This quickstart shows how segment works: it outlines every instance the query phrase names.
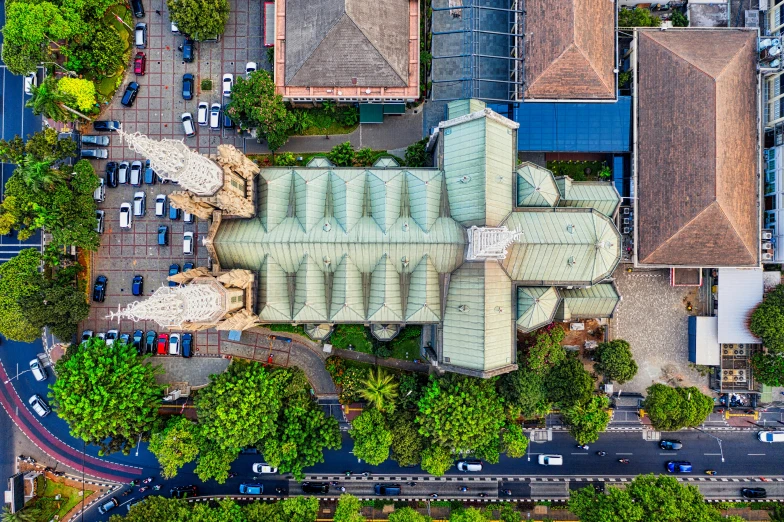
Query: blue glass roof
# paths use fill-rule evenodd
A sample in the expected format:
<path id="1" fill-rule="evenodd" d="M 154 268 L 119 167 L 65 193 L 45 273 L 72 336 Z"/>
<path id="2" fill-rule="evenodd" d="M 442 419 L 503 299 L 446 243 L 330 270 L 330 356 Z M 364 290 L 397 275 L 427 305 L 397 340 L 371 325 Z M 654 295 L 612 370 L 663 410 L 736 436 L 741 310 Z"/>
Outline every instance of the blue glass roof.
<path id="1" fill-rule="evenodd" d="M 558 152 L 595 152 L 600 153 L 629 152 L 631 145 L 631 97 L 622 96 L 614 103 L 557 103 L 525 102 L 514 105 L 500 104 L 488 105 L 495 111 L 519 123 L 518 138 L 518 150 L 523 151 Z"/>

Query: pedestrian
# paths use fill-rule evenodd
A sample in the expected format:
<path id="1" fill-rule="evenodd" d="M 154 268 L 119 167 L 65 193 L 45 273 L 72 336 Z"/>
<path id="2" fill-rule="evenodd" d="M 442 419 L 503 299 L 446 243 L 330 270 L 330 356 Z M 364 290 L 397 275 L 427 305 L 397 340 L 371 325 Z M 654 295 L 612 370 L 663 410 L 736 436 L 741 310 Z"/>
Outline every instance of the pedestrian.
<path id="1" fill-rule="evenodd" d="M 325 135 L 325 139 L 329 140 L 329 138 L 330 140 L 329 135 Z"/>
<path id="2" fill-rule="evenodd" d="M 155 12 L 160 16 L 162 16 L 162 14 L 160 10 L 156 10 Z"/>

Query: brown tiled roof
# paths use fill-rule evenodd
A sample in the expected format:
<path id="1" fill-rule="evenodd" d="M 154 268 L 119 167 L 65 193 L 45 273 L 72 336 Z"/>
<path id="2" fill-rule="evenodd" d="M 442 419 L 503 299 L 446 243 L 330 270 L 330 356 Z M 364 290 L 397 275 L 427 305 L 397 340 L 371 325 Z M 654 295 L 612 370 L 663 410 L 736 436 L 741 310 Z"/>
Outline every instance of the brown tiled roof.
<path id="1" fill-rule="evenodd" d="M 702 266 L 752 266 L 758 263 L 759 221 L 757 163 L 758 159 L 756 53 L 756 32 L 736 30 L 638 30 L 637 86 L 638 102 L 637 126 L 638 262 L 642 264 Z"/>
<path id="2" fill-rule="evenodd" d="M 611 99 L 615 97 L 614 63 L 615 59 L 615 11 L 614 2 L 607 0 L 528 0 L 525 4 L 526 13 L 525 24 L 526 41 L 525 54 L 525 97 L 531 99 Z"/>

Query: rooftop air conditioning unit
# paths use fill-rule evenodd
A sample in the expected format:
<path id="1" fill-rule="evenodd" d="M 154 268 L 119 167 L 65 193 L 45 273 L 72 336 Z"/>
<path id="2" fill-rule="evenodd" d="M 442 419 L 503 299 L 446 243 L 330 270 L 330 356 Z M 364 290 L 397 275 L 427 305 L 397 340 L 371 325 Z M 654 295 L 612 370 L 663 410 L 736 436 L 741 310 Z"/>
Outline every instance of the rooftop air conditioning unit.
<path id="1" fill-rule="evenodd" d="M 631 227 L 623 227 L 623 234 L 627 234 L 631 233 Z"/>
<path id="2" fill-rule="evenodd" d="M 766 243 L 762 243 L 762 249 L 764 250 L 768 250 L 772 249 L 772 243 L 768 242 L 764 242 Z"/>
<path id="3" fill-rule="evenodd" d="M 762 239 L 764 240 L 768 240 L 772 239 L 772 233 L 767 231 L 763 232 L 762 233 Z"/>
<path id="4" fill-rule="evenodd" d="M 623 224 L 625 225 L 629 225 L 630 223 L 630 219 L 628 218 L 623 218 Z"/>
<path id="5" fill-rule="evenodd" d="M 630 214 L 631 209 L 629 207 L 625 207 L 623 210 L 623 214 L 627 215 Z"/>
<path id="6" fill-rule="evenodd" d="M 773 255 L 769 253 L 763 253 L 762 256 L 762 260 L 765 261 L 769 261 L 773 259 Z"/>

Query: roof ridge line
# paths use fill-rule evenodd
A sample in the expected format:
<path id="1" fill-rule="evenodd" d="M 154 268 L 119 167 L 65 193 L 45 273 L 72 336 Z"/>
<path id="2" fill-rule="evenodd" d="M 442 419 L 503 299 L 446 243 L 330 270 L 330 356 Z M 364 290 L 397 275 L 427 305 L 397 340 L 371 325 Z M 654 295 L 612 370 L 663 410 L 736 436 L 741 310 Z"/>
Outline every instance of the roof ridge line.
<path id="1" fill-rule="evenodd" d="M 401 77 L 399 73 L 384 54 L 374 43 L 371 39 L 354 20 L 352 16 L 351 16 L 346 9 L 345 15 L 376 51 L 382 57 L 384 61 L 388 66 L 401 81 L 407 84 L 408 80 Z"/>
<path id="2" fill-rule="evenodd" d="M 748 40 L 743 46 L 739 47 L 730 59 L 726 61 L 725 65 L 716 77 L 717 81 L 725 72 L 733 61 L 735 61 L 740 55 L 742 50 L 746 48 L 752 40 Z"/>
<path id="3" fill-rule="evenodd" d="M 612 87 L 608 86 L 602 77 L 599 73 L 594 66 L 593 62 L 589 59 L 581 47 L 577 45 L 575 40 L 575 47 L 578 51 L 583 57 L 585 59 L 589 66 L 596 76 L 605 87 L 609 91 L 611 95 L 614 95 Z"/>
<path id="4" fill-rule="evenodd" d="M 538 81 L 544 76 L 544 73 L 551 67 L 547 66 L 549 67 L 544 68 L 540 74 L 530 83 L 526 82 L 527 87 L 526 90 L 527 90 L 535 86 Z M 555 63 L 562 58 L 567 51 L 572 47 L 576 47 L 575 41 L 572 41 L 569 46 L 566 47 L 559 55 L 559 56 L 554 59 L 550 62 L 550 66 Z"/>
<path id="5" fill-rule="evenodd" d="M 714 81 L 714 84 L 719 76 L 714 77 L 698 65 L 688 60 L 669 46 L 658 40 L 649 36 L 650 40 L 669 51 L 671 55 L 675 57 L 681 61 L 686 63 L 691 67 L 702 73 Z M 651 33 L 654 31 L 641 31 L 642 34 Z"/>
<path id="6" fill-rule="evenodd" d="M 727 220 L 730 225 L 733 232 L 744 247 L 745 250 L 749 253 L 752 258 L 752 260 L 756 259 L 756 255 L 748 249 L 748 247 L 743 239 L 739 233 L 733 221 L 730 217 L 725 211 L 722 206 L 717 199 L 715 202 L 721 212 Z"/>
<path id="7" fill-rule="evenodd" d="M 341 16 L 338 16 L 329 29 L 323 33 L 323 36 L 313 48 L 311 52 L 303 59 L 301 64 L 296 70 L 292 72 L 291 76 L 292 80 L 296 75 L 308 61 L 313 55 L 323 42 L 331 33 L 344 16 L 350 18 L 346 10 L 344 2 L 343 13 Z M 284 82 L 287 83 L 285 76 L 287 76 L 284 69 Z"/>

